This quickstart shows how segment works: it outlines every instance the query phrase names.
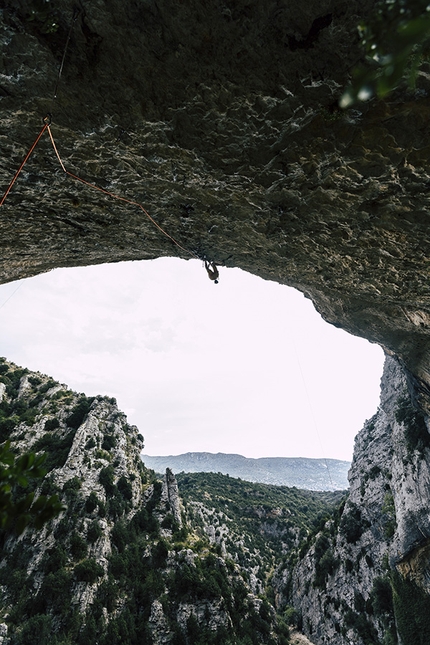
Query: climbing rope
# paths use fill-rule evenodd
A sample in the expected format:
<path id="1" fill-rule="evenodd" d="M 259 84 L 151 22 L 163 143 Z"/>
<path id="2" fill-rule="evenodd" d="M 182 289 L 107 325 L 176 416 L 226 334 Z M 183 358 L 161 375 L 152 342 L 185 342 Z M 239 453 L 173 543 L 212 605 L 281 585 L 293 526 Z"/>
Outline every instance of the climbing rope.
<path id="1" fill-rule="evenodd" d="M 101 192 L 111 197 L 132 205 L 139 207 L 143 212 L 156 227 L 163 234 L 168 238 L 179 248 L 196 259 L 200 260 L 200 258 L 194 253 L 180 244 L 155 221 L 144 207 L 139 202 L 132 200 L 126 198 L 106 190 L 94 184 L 89 182 L 67 170 L 59 154 L 50 126 L 49 124 L 47 128 L 51 141 L 53 147 L 58 160 L 64 172 L 65 173 L 74 179 L 84 184 L 93 189 Z"/>
<path id="2" fill-rule="evenodd" d="M 52 119 L 50 112 L 43 120 L 44 125 L 21 164 L 5 192 L 0 202 L 0 207 L 3 205 L 9 193 L 26 163 L 39 142 L 45 131 L 48 130 L 49 136 L 57 158 L 65 174 L 93 189 L 101 192 L 110 197 L 138 207 L 159 231 L 176 245 L 180 249 L 196 259 L 201 260 L 202 258 L 192 251 L 183 246 L 172 236 L 168 233 L 155 221 L 144 207 L 137 201 L 131 200 L 106 190 L 82 178 L 67 170 L 60 156 L 50 127 Z M 57 98 L 58 89 L 74 25 L 81 12 L 79 8 L 74 7 L 72 19 L 57 76 L 52 102 Z"/>
<path id="3" fill-rule="evenodd" d="M 74 7 L 73 13 L 72 20 L 68 34 L 63 54 L 58 73 L 57 78 L 56 84 L 55 86 L 53 99 L 57 99 L 58 88 L 60 81 L 63 69 L 67 51 L 69 44 L 74 25 L 81 12 L 78 7 Z"/>
<path id="4" fill-rule="evenodd" d="M 183 246 L 172 236 L 163 229 L 140 203 L 126 198 L 106 190 L 95 184 L 91 183 L 69 171 L 65 166 L 61 158 L 52 133 L 51 126 L 51 115 L 47 115 L 43 120 L 44 124 L 41 130 L 24 159 L 5 192 L 0 202 L 0 206 L 3 205 L 10 191 L 26 163 L 46 130 L 47 130 L 54 150 L 61 167 L 65 174 L 93 189 L 103 193 L 110 197 L 138 207 L 145 215 L 156 227 L 159 231 L 174 243 L 181 250 L 198 260 L 202 259 L 192 251 Z"/>
<path id="5" fill-rule="evenodd" d="M 34 150 L 49 124 L 45 117 L 44 121 L 44 125 L 36 139 L 22 162 L 5 192 L 0 202 L 0 206 L 2 206 L 5 200 L 27 161 Z"/>

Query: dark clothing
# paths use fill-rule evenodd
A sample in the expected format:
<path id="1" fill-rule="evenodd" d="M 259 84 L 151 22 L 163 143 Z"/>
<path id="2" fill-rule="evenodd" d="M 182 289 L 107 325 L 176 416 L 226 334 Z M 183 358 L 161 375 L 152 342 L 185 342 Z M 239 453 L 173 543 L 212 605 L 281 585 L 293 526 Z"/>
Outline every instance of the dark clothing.
<path id="1" fill-rule="evenodd" d="M 217 281 L 219 277 L 219 272 L 214 262 L 209 262 L 205 261 L 205 267 L 209 276 L 210 280 L 217 282 Z"/>

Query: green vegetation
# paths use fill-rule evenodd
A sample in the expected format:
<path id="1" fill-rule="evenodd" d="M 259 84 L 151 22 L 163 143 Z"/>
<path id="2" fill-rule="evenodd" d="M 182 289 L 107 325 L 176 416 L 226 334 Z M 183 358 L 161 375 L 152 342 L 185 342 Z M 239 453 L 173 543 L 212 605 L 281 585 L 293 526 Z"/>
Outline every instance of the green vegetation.
<path id="1" fill-rule="evenodd" d="M 185 505 L 190 527 L 205 545 L 209 528 L 214 536 L 214 547 L 220 554 L 223 548 L 230 558 L 239 565 L 245 580 L 251 571 L 257 578 L 257 588 L 262 596 L 273 602 L 272 573 L 275 567 L 284 566 L 290 568 L 297 556 L 291 553 L 302 542 L 302 553 L 306 552 L 315 540 L 315 536 L 336 513 L 344 494 L 325 492 L 321 493 L 279 486 L 251 483 L 220 474 L 210 473 L 182 474 L 177 475 L 178 486 Z M 315 586 L 323 587 L 328 576 L 332 574 L 338 565 L 333 555 L 329 540 L 318 543 L 318 558 Z M 278 627 L 285 640 L 288 626 L 283 616 L 278 616 Z M 187 580 L 188 571 L 183 577 Z M 194 550 L 200 545 L 194 544 Z"/>
<path id="2" fill-rule="evenodd" d="M 375 5 L 372 15 L 360 23 L 359 28 L 360 39 L 366 58 L 364 63 L 353 71 L 353 82 L 345 92 L 340 103 L 342 107 L 347 107 L 358 100 L 366 100 L 375 95 L 382 98 L 395 88 L 405 79 L 410 87 L 414 86 L 418 70 L 423 61 L 428 59 L 430 43 L 430 12 L 427 0 L 379 0 Z"/>
<path id="3" fill-rule="evenodd" d="M 102 566 L 97 563 L 94 559 L 85 559 L 74 568 L 74 574 L 77 579 L 82 582 L 86 582 L 92 584 L 100 577 L 104 574 L 104 570 Z"/>
<path id="4" fill-rule="evenodd" d="M 334 556 L 331 547 L 331 542 L 326 535 L 322 534 L 317 540 L 315 544 L 315 575 L 314 586 L 324 589 L 326 584 L 327 578 L 332 575 L 339 565 L 339 563 Z"/>
<path id="5" fill-rule="evenodd" d="M 397 408 L 395 416 L 397 422 L 403 425 L 405 430 L 405 437 L 408 449 L 411 453 L 417 450 L 422 454 L 426 447 L 430 447 L 430 436 L 425 423 L 424 416 L 421 411 L 413 407 L 409 396 L 406 392 L 403 396 L 399 397 Z"/>
<path id="6" fill-rule="evenodd" d="M 399 572 L 393 570 L 392 575 L 393 601 L 396 620 L 398 631 L 404 645 L 427 645 L 430 632 L 430 596 L 414 581 L 403 577 Z"/>
<path id="7" fill-rule="evenodd" d="M 53 470 L 64 466 L 78 430 L 90 410 L 93 400 L 63 389 L 47 399 L 40 393 L 47 385 L 46 378 L 30 375 L 24 394 L 17 398 L 23 371 L 0 362 L 0 379 L 6 379 L 10 393 L 0 404 L 0 427 L 10 441 L 9 452 L 14 461 L 4 467 L 20 465 L 20 478 L 34 465 L 33 477 L 19 480 L 9 489 L 14 503 L 36 489 L 47 498 L 55 494 L 68 504 L 60 517 L 54 519 L 43 538 L 50 547 L 40 556 L 41 543 L 29 529 L 17 542 L 11 532 L 13 522 L 0 531 L 2 608 L 11 644 L 75 645 L 152 645 L 150 614 L 161 613 L 173 645 L 288 645 L 291 624 L 301 624 L 302 617 L 287 605 L 292 565 L 311 549 L 315 564 L 314 576 L 306 584 L 323 590 L 339 566 L 346 572 L 358 571 L 366 558 L 367 566 L 374 566 L 369 553 L 352 549 L 368 526 L 362 510 L 343 498 L 343 493 L 322 493 L 246 482 L 218 474 L 179 474 L 178 482 L 185 509 L 181 525 L 169 504 L 161 500 L 162 484 L 142 464 L 137 453 L 129 456 L 137 468 L 133 474 L 122 471 L 123 460 L 117 452 L 123 417 L 111 415 L 99 421 L 94 434 L 82 447 L 84 468 L 93 468 L 92 481 L 98 482 L 91 494 L 78 476 L 67 479 L 61 489 L 54 483 L 62 480 L 57 470 L 38 480 L 37 467 Z M 366 645 L 379 645 L 372 623 L 376 618 L 386 631 L 384 645 L 395 645 L 394 608 L 398 596 L 417 592 L 398 583 L 394 601 L 389 573 L 376 580 L 370 598 L 365 599 L 357 591 L 352 607 L 344 606 L 345 623 L 336 627 L 338 634 L 350 626 Z M 388 487 L 381 520 L 386 532 L 395 531 L 395 514 L 392 497 Z M 339 534 L 345 538 L 351 559 L 341 563 L 335 558 L 333 544 Z M 34 450 L 47 455 L 34 455 L 34 462 L 20 462 L 17 456 L 28 438 Z M 86 585 L 92 585 L 87 612 L 82 614 L 75 595 L 84 593 Z M 400 406 L 399 422 L 414 426 L 416 419 L 409 406 Z M 274 611 L 276 584 L 286 584 L 278 616 Z M 377 479 L 382 473 L 376 466 L 368 471 L 369 479 Z M 183 621 L 177 618 L 186 603 L 191 608 Z M 327 613 L 336 601 L 332 599 L 324 606 Z M 33 418 L 38 422 L 33 429 L 27 425 Z M 122 427 L 133 438 L 134 429 Z M 105 540 L 109 540 L 111 549 L 105 549 Z"/>
<path id="8" fill-rule="evenodd" d="M 394 535 L 397 525 L 395 508 L 393 495 L 392 495 L 391 491 L 386 493 L 384 500 L 384 503 L 382 507 L 382 512 L 385 517 L 384 530 L 384 534 L 387 539 L 390 539 Z"/>
<path id="9" fill-rule="evenodd" d="M 76 430 L 80 427 L 88 413 L 95 398 L 95 397 L 88 398 L 82 395 L 76 406 L 74 408 L 71 414 L 67 417 L 66 422 L 68 426 Z"/>
<path id="10" fill-rule="evenodd" d="M 369 522 L 362 517 L 362 513 L 359 507 L 351 502 L 348 502 L 347 510 L 348 512 L 344 513 L 341 518 L 339 528 L 340 532 L 345 538 L 348 543 L 355 544 L 360 538 L 366 529 L 370 526 Z"/>
<path id="11" fill-rule="evenodd" d="M 39 480 L 47 473 L 43 467 L 45 461 L 44 456 L 37 456 L 33 453 L 28 453 L 16 458 L 10 447 L 10 442 L 6 442 L 0 449 L 0 528 L 5 529 L 13 527 L 18 534 L 22 533 L 25 527 L 30 524 L 37 528 L 41 528 L 46 522 L 55 517 L 64 509 L 56 495 L 50 496 L 40 495 L 36 497 L 33 491 L 25 494 L 23 490 L 27 488 L 32 480 Z"/>
<path id="12" fill-rule="evenodd" d="M 383 645 L 398 645 L 397 632 L 395 623 L 392 586 L 389 573 L 384 576 L 375 578 L 370 597 L 371 605 L 374 615 L 382 623 L 384 630 L 384 640 Z"/>
<path id="13" fill-rule="evenodd" d="M 60 436 L 51 432 L 48 432 L 40 437 L 33 446 L 35 451 L 43 451 L 46 455 L 46 460 L 45 464 L 48 472 L 49 471 L 55 468 L 61 468 L 65 463 L 69 454 L 72 445 L 76 430 L 70 430 L 64 436 Z"/>
<path id="14" fill-rule="evenodd" d="M 351 609 L 347 609 L 344 617 L 345 624 L 348 629 L 353 629 L 363 641 L 364 645 L 378 645 L 380 643 L 376 629 L 369 620 L 367 616 L 361 611 L 358 612 Z"/>

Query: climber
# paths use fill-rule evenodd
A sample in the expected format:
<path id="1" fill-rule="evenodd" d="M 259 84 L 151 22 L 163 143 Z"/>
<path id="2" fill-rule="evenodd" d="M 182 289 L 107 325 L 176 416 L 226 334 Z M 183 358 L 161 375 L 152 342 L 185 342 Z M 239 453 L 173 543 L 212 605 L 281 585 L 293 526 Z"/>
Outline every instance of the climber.
<path id="1" fill-rule="evenodd" d="M 205 267 L 207 271 L 209 278 L 214 281 L 215 284 L 218 284 L 219 272 L 215 262 L 207 262 L 205 259 Z"/>

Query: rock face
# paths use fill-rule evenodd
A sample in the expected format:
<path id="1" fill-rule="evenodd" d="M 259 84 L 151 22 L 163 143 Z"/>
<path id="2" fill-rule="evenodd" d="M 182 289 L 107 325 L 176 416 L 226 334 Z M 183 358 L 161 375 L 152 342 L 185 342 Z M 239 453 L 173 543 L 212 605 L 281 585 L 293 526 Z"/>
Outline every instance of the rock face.
<path id="1" fill-rule="evenodd" d="M 342 114 L 336 104 L 354 64 L 360 59 L 356 27 L 375 5 L 369 0 L 310 0 L 306 3 L 269 0 L 248 0 L 172 3 L 167 0 L 77 2 L 61 79 L 58 75 L 73 18 L 69 1 L 1 0 L 0 102 L 1 178 L 5 190 L 42 126 L 42 118 L 52 112 L 52 132 L 66 169 L 104 189 L 143 204 L 171 238 L 164 235 L 138 206 L 123 203 L 64 174 L 46 131 L 0 210 L 0 281 L 5 282 L 59 267 L 175 255 L 185 258 L 203 256 L 300 289 L 330 323 L 379 343 L 399 361 L 391 376 L 394 388 L 407 385 L 413 402 L 430 414 L 429 276 L 429 63 L 423 63 L 414 94 L 400 90 L 386 102 L 373 102 Z M 397 403 L 397 413 L 384 402 L 375 420 L 366 427 L 357 444 L 357 458 L 351 474 L 351 494 L 341 518 L 309 550 L 302 563 L 302 580 L 293 579 L 295 594 L 309 610 L 308 631 L 314 630 L 320 643 L 326 638 L 317 625 L 323 623 L 336 642 L 345 642 L 349 630 L 369 640 L 392 630 L 392 617 L 380 591 L 387 582 L 380 557 L 385 554 L 398 575 L 389 580 L 404 607 L 422 607 L 428 549 L 428 451 L 424 420 L 411 406 L 406 392 Z M 339 616 L 339 590 L 356 581 L 358 597 L 346 594 L 345 623 L 326 618 Z M 70 482 L 83 471 L 77 454 L 70 462 Z M 397 625 L 405 643 L 408 637 L 398 604 Z M 363 606 L 375 614 L 360 622 Z M 309 598 L 301 586 L 307 579 Z M 326 582 L 332 595 L 322 594 Z"/>
<path id="2" fill-rule="evenodd" d="M 350 473 L 350 487 L 348 499 L 334 520 L 330 520 L 314 538 L 302 547 L 298 564 L 280 574 L 276 583 L 281 595 L 278 602 L 286 602 L 281 596 L 284 592 L 303 617 L 303 630 L 317 644 L 341 645 L 375 643 L 396 643 L 398 634 L 403 645 L 427 641 L 430 635 L 430 622 L 421 615 L 430 606 L 428 594 L 430 523 L 428 508 L 430 473 L 430 438 L 422 416 L 411 406 L 405 376 L 395 360 L 387 358 L 382 383 L 381 404 L 377 413 L 357 436 L 353 463 Z"/>
<path id="3" fill-rule="evenodd" d="M 61 514 L 38 531 L 29 526 L 18 537 L 11 528 L 0 530 L 0 645 L 42 645 L 66 643 L 112 645 L 177 645 L 202 642 L 218 645 L 255 642 L 271 645 L 284 645 L 274 608 L 254 594 L 239 565 L 223 556 L 210 540 L 196 534 L 183 513 L 176 480 L 169 470 L 162 481 L 144 467 L 140 458 L 142 438 L 117 407 L 115 400 L 104 397 L 87 398 L 39 373 L 33 373 L 0 359 L 0 382 L 6 386 L 0 406 L 0 441 L 9 440 L 15 454 L 45 451 L 47 475 L 29 484 L 45 495 L 57 494 L 65 506 Z M 17 501 L 28 491 L 16 489 Z"/>
<path id="4" fill-rule="evenodd" d="M 161 496 L 161 502 L 165 502 L 164 503 L 171 513 L 174 520 L 180 528 L 182 527 L 181 504 L 177 481 L 172 471 L 167 467 L 164 479 Z"/>
<path id="5" fill-rule="evenodd" d="M 390 101 L 361 105 L 343 115 L 336 104 L 353 66 L 360 58 L 356 25 L 372 11 L 373 1 L 311 0 L 305 3 L 268 0 L 211 1 L 203 6 L 198 0 L 172 5 L 168 0 L 77 2 L 74 17 L 69 1 L 11 0 L 1 3 L 0 120 L 2 186 L 5 190 L 38 132 L 48 111 L 53 115 L 52 131 L 66 169 L 106 189 L 144 204 L 156 221 L 185 249 L 228 266 L 238 266 L 257 275 L 296 287 L 308 295 L 327 321 L 379 343 L 398 356 L 413 375 L 416 394 L 428 411 L 429 241 L 427 233 L 429 136 L 427 62 L 422 69 L 415 94 L 400 91 Z M 0 220 L 1 246 L 0 279 L 5 282 L 58 267 L 174 255 L 192 257 L 159 231 L 142 210 L 102 194 L 64 175 L 46 132 L 2 207 Z M 55 100 L 58 72 L 72 23 L 72 31 Z"/>

